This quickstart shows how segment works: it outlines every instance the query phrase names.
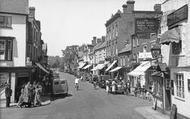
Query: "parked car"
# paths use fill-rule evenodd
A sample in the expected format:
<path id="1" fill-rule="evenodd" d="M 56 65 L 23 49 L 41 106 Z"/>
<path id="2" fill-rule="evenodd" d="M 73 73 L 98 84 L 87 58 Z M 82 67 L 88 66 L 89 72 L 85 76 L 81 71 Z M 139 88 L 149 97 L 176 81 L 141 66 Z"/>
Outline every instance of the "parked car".
<path id="1" fill-rule="evenodd" d="M 67 80 L 63 79 L 61 79 L 57 77 L 57 79 L 56 77 L 53 81 L 53 93 L 54 95 L 59 94 L 69 95 L 68 94 L 68 84 Z"/>

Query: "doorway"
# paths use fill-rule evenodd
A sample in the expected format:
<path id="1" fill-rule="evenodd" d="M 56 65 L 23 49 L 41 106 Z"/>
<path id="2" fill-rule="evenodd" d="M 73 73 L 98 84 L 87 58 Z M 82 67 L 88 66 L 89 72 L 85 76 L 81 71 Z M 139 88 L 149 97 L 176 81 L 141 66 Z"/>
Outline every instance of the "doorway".
<path id="1" fill-rule="evenodd" d="M 17 77 L 15 88 L 15 101 L 18 102 L 20 94 L 21 94 L 21 90 L 22 86 L 23 86 L 29 81 L 29 77 Z"/>

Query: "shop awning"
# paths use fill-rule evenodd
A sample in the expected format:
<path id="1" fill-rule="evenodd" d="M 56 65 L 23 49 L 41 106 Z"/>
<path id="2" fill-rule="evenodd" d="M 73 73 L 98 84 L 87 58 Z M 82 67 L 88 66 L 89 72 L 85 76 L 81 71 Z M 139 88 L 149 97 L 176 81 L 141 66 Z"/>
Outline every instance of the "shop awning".
<path id="1" fill-rule="evenodd" d="M 46 70 L 41 64 L 37 63 L 35 63 L 40 69 L 47 73 L 48 73 L 50 72 Z"/>
<path id="2" fill-rule="evenodd" d="M 110 72 L 114 72 L 119 70 L 123 67 L 117 67 L 115 68 L 110 71 Z"/>
<path id="3" fill-rule="evenodd" d="M 163 44 L 167 43 L 174 42 L 178 43 L 180 40 L 180 33 L 179 28 L 174 28 L 172 29 L 167 31 L 161 35 L 160 43 L 161 42 Z"/>
<path id="4" fill-rule="evenodd" d="M 91 66 L 93 65 L 89 64 L 84 67 L 82 68 L 85 69 L 86 69 L 90 67 Z"/>
<path id="5" fill-rule="evenodd" d="M 145 71 L 149 68 L 152 66 L 151 65 L 149 61 L 144 61 L 146 62 L 143 62 L 136 68 L 132 71 L 128 73 L 128 75 L 133 76 L 138 76 L 145 75 Z"/>
<path id="6" fill-rule="evenodd" d="M 116 59 L 105 71 L 106 71 L 110 70 L 117 61 Z"/>
<path id="7" fill-rule="evenodd" d="M 79 68 L 78 66 L 79 69 L 85 67 L 83 66 L 87 63 L 81 62 L 79 64 Z"/>

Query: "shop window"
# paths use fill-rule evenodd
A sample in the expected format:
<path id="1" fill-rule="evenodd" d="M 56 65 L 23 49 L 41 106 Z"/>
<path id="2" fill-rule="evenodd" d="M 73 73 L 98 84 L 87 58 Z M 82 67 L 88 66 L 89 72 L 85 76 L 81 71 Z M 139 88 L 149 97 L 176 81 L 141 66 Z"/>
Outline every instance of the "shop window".
<path id="1" fill-rule="evenodd" d="M 180 53 L 182 48 L 181 47 L 181 41 L 180 39 L 179 43 L 177 43 L 173 42 L 172 45 L 172 52 L 175 56 L 176 55 Z"/>
<path id="2" fill-rule="evenodd" d="M 4 60 L 11 61 L 12 59 L 13 44 L 13 41 L 11 40 L 5 39 L 1 39 L 0 37 L 0 60 Z"/>
<path id="3" fill-rule="evenodd" d="M 181 98 L 185 98 L 184 91 L 184 78 L 183 74 L 177 73 L 176 76 L 175 85 L 176 83 L 176 95 Z"/>
<path id="4" fill-rule="evenodd" d="M 11 28 L 12 24 L 12 17 L 10 16 L 0 16 L 0 28 Z"/>

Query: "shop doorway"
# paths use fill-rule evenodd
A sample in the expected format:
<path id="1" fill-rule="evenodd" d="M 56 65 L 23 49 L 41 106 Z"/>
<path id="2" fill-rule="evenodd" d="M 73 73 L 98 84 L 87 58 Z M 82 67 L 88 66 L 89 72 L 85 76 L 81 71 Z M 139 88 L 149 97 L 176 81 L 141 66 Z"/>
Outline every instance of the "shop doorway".
<path id="1" fill-rule="evenodd" d="M 28 80 L 29 82 L 29 77 L 17 77 L 15 88 L 15 101 L 18 102 L 20 94 L 21 94 L 21 90 L 22 86 L 25 86 L 23 85 L 27 84 Z"/>

